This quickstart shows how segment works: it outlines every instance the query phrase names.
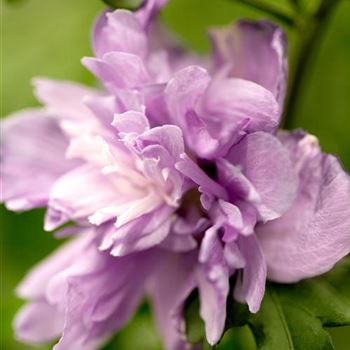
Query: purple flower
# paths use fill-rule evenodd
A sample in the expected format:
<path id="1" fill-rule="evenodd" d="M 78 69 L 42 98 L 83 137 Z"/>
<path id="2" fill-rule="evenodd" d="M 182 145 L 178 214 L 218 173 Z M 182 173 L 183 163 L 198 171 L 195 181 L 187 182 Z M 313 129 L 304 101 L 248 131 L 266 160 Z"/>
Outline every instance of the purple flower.
<path id="1" fill-rule="evenodd" d="M 45 107 L 22 112 L 4 121 L 1 154 L 2 201 L 13 211 L 46 206 L 45 230 L 54 230 L 72 220 L 76 225 L 55 234 L 73 236 L 68 243 L 34 269 L 18 287 L 17 293 L 31 302 L 18 313 L 15 322 L 16 335 L 24 342 L 40 343 L 61 337 L 54 349 L 96 349 L 129 319 L 145 295 L 151 300 L 160 331 L 167 349 L 174 350 L 191 348 L 187 341 L 183 312 L 187 297 L 197 288 L 200 296 L 200 315 L 205 322 L 207 340 L 211 345 L 218 342 L 224 329 L 227 297 L 247 303 L 251 312 L 258 312 L 264 293 L 266 278 L 279 282 L 293 282 L 325 272 L 350 251 L 350 179 L 336 158 L 322 153 L 315 137 L 300 131 L 290 133 L 277 131 L 282 111 L 287 79 L 286 40 L 281 29 L 266 21 L 254 22 L 241 21 L 226 28 L 210 31 L 214 54 L 212 60 L 186 52 L 153 18 L 166 1 L 146 1 L 136 13 L 125 11 L 104 12 L 98 19 L 93 30 L 94 58 L 83 58 L 83 64 L 95 74 L 102 84 L 100 89 L 86 88 L 77 84 L 39 79 L 34 81 L 36 95 Z M 238 273 L 233 296 L 229 294 L 229 278 Z"/>

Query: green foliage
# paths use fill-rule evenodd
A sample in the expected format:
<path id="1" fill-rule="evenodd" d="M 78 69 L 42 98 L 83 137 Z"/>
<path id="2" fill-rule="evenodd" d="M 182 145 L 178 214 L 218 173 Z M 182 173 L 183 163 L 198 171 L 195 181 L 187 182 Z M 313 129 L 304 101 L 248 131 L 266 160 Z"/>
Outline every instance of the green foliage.
<path id="1" fill-rule="evenodd" d="M 250 314 L 246 306 L 233 301 L 229 298 L 227 309 L 227 330 L 248 325 L 255 339 L 256 345 L 259 350 L 329 350 L 334 349 L 330 335 L 324 327 L 333 327 L 350 325 L 350 258 L 346 258 L 332 271 L 322 276 L 297 283 L 288 285 L 284 284 L 267 283 L 265 296 L 259 312 L 255 314 Z M 187 328 L 190 332 L 190 341 L 204 339 L 204 327 L 196 320 L 192 325 L 188 324 Z M 218 349 L 225 349 L 227 338 L 225 342 L 218 345 Z M 231 344 L 238 333 L 232 333 L 231 338 Z M 197 301 L 192 301 L 190 306 L 196 305 Z M 191 337 L 196 333 L 196 338 Z"/>
<path id="2" fill-rule="evenodd" d="M 8 3 L 11 4 L 15 4 L 23 2 L 25 0 L 4 0 Z"/>
<path id="3" fill-rule="evenodd" d="M 186 302 L 185 309 L 186 332 L 189 342 L 195 344 L 200 342 L 204 342 L 205 337 L 203 332 L 204 326 L 204 321 L 200 318 L 199 313 L 199 297 L 198 290 L 194 290 L 188 298 Z"/>
<path id="4" fill-rule="evenodd" d="M 113 8 L 122 8 L 132 10 L 134 10 L 141 6 L 141 5 L 143 1 L 141 0 L 103 0 L 106 4 Z"/>
<path id="5" fill-rule="evenodd" d="M 267 286 L 266 294 L 260 311 L 249 318 L 248 322 L 254 334 L 259 349 L 264 350 L 284 349 L 289 350 L 319 350 L 334 349 L 329 333 L 322 327 L 327 326 L 332 327 L 350 325 L 350 258 L 343 260 L 336 269 L 323 276 L 292 285 L 281 285 L 270 283 Z"/>

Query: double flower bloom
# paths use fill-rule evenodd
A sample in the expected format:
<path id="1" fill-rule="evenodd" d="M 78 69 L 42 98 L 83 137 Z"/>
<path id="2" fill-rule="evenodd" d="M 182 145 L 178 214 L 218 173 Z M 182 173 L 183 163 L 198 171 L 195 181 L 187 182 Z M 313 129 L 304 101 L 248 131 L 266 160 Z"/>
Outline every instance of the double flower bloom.
<path id="1" fill-rule="evenodd" d="M 93 31 L 94 58 L 84 58 L 82 62 L 102 83 L 102 89 L 90 89 L 73 83 L 35 80 L 36 95 L 45 107 L 20 112 L 3 122 L 1 173 L 3 184 L 2 199 L 10 209 L 19 211 L 46 206 L 45 228 L 51 231 L 72 220 L 74 225 L 58 231 L 57 235 L 72 236 L 59 250 L 31 271 L 18 288 L 18 294 L 32 301 L 18 313 L 15 323 L 18 338 L 26 342 L 39 343 L 61 337 L 55 349 L 95 349 L 129 319 L 146 294 L 151 300 L 160 331 L 167 349 L 187 349 L 184 325 L 183 310 L 186 299 L 193 290 L 198 288 L 200 300 L 200 315 L 205 322 L 207 341 L 214 345 L 221 338 L 225 322 L 227 297 L 247 303 L 251 312 L 258 312 L 264 293 L 265 281 L 292 282 L 324 273 L 350 251 L 350 179 L 335 157 L 321 152 L 316 138 L 300 130 L 292 132 L 277 131 L 283 107 L 287 79 L 286 40 L 281 29 L 268 22 L 240 22 L 227 28 L 212 30 L 213 59 L 206 59 L 184 51 L 153 18 L 163 1 L 149 1 L 135 13 L 122 10 L 104 13 L 98 18 Z M 238 274 L 233 295 L 229 295 L 229 278 Z"/>

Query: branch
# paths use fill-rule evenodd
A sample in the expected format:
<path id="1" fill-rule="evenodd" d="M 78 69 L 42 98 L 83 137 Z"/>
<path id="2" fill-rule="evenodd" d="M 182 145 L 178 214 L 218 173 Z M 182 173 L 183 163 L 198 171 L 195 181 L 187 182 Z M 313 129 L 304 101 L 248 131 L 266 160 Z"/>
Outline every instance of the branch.
<path id="1" fill-rule="evenodd" d="M 298 22 L 298 27 L 297 27 L 300 43 L 299 52 L 296 59 L 291 80 L 290 79 L 289 93 L 285 107 L 285 111 L 283 121 L 283 127 L 290 130 L 293 126 L 295 114 L 297 105 L 304 82 L 308 75 L 312 58 L 317 50 L 321 39 L 329 19 L 339 0 L 323 0 L 314 15 L 308 20 L 305 19 Z"/>
<path id="2" fill-rule="evenodd" d="M 266 13 L 278 19 L 285 24 L 290 27 L 294 27 L 295 22 L 294 19 L 293 15 L 277 6 L 273 5 L 274 4 L 267 3 L 263 0 L 230 0 L 240 3 L 247 5 L 248 5 Z"/>

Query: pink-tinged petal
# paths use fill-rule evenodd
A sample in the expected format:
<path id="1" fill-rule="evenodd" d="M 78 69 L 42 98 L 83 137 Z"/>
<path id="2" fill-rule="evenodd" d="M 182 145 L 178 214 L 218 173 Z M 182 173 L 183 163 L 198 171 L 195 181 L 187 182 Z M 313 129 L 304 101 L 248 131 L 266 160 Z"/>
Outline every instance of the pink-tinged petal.
<path id="1" fill-rule="evenodd" d="M 342 168 L 339 162 L 334 156 L 322 154 L 319 148 L 316 137 L 300 132 L 282 135 L 281 139 L 289 149 L 299 175 L 300 183 L 297 197 L 290 209 L 280 218 L 258 227 L 258 237 L 268 264 L 268 277 L 272 280 L 280 282 L 294 282 L 321 274 L 331 269 L 339 260 L 350 252 L 350 177 Z"/>
<path id="2" fill-rule="evenodd" d="M 154 259 L 151 254 L 135 255 L 123 258 L 115 258 L 99 253 L 94 246 L 92 250 L 86 252 L 86 258 L 100 260 L 95 269 L 87 274 L 77 271 L 66 278 L 67 288 L 65 301 L 66 315 L 65 322 L 61 339 L 53 349 L 57 350 L 79 349 L 98 349 L 108 337 L 124 325 L 135 311 L 143 296 L 145 280 L 154 266 Z"/>
<path id="3" fill-rule="evenodd" d="M 122 52 L 110 52 L 105 54 L 102 58 L 92 58 L 86 57 L 82 59 L 82 63 L 103 82 L 111 85 L 117 88 L 133 88 L 147 83 L 150 81 L 150 77 L 144 64 L 140 57 L 133 54 Z"/>
<path id="4" fill-rule="evenodd" d="M 47 204 L 49 192 L 57 179 L 64 173 L 72 168 L 77 163 L 66 159 L 64 155 L 68 144 L 66 137 L 61 131 L 55 119 L 51 114 L 44 110 L 36 109 L 20 112 L 7 118 L 1 122 L 2 137 L 1 144 L 1 178 L 2 182 L 1 201 L 6 203 L 7 207 L 12 210 L 25 210 L 37 207 L 41 207 Z"/>
<path id="5" fill-rule="evenodd" d="M 31 294 L 32 299 L 30 304 L 21 310 L 16 320 L 15 325 L 19 338 L 31 343 L 35 343 L 52 340 L 61 334 L 61 340 L 55 345 L 54 349 L 63 350 L 77 349 L 82 350 L 99 348 L 106 339 L 125 324 L 134 312 L 144 293 L 146 280 L 155 267 L 159 266 L 158 255 L 154 252 L 150 251 L 121 258 L 112 257 L 107 253 L 103 253 L 98 250 L 95 232 L 91 230 L 82 234 L 62 248 L 60 253 L 54 255 L 37 269 L 35 278 L 32 273 L 28 278 L 33 279 L 29 284 L 38 283 L 43 289 L 39 296 L 36 292 Z M 65 262 L 61 257 L 65 250 Z M 40 274 L 44 270 L 44 275 Z M 48 266 L 44 266 L 47 262 Z"/>
<path id="6" fill-rule="evenodd" d="M 177 72 L 172 80 L 170 80 L 165 90 L 165 99 L 172 123 L 178 125 L 182 130 L 188 146 L 200 154 L 212 152 L 218 146 L 218 141 L 213 138 L 206 126 L 195 111 L 197 105 L 202 97 L 210 82 L 210 77 L 208 73 L 204 68 L 197 66 L 190 66 Z"/>
<path id="7" fill-rule="evenodd" d="M 155 313 L 156 320 L 162 337 L 165 344 L 166 349 L 171 350 L 187 350 L 192 348 L 186 340 L 186 335 L 185 322 L 183 313 L 185 302 L 187 298 L 195 287 L 195 280 L 194 267 L 196 263 L 196 254 L 176 254 L 163 251 L 157 251 L 161 258 L 161 263 L 153 275 L 149 285 L 149 293 Z"/>
<path id="8" fill-rule="evenodd" d="M 168 1 L 169 0 L 144 0 L 141 6 L 141 8 L 136 11 L 135 15 L 138 19 L 144 28 L 147 28 L 152 22 L 154 18 L 162 7 L 165 6 Z"/>
<path id="9" fill-rule="evenodd" d="M 183 253 L 189 252 L 197 248 L 198 244 L 194 237 L 192 236 L 177 235 L 175 234 L 171 233 L 162 241 L 160 246 L 164 249 L 169 250 L 174 252 Z"/>
<path id="10" fill-rule="evenodd" d="M 175 124 L 179 125 L 186 124 L 186 113 L 189 111 L 194 109 L 198 101 L 206 90 L 210 82 L 210 77 L 208 73 L 204 68 L 197 66 L 189 66 L 177 72 L 172 80 L 170 80 L 166 88 L 165 93 L 169 110 Z"/>
<path id="11" fill-rule="evenodd" d="M 57 180 L 50 193 L 49 207 L 45 220 L 45 229 L 50 230 L 54 229 L 68 220 L 74 220 L 85 219 L 99 209 L 114 202 L 116 193 L 112 182 L 108 175 L 103 175 L 97 168 L 87 164 L 83 165 L 70 171 Z"/>
<path id="12" fill-rule="evenodd" d="M 147 212 L 148 208 L 143 215 L 128 222 L 120 227 L 101 228 L 104 237 L 100 246 L 100 250 L 111 250 L 111 254 L 115 256 L 122 256 L 137 251 L 144 250 L 157 245 L 164 240 L 169 233 L 172 220 L 171 219 L 171 215 L 173 211 L 170 207 L 164 205 L 149 212 Z"/>
<path id="13" fill-rule="evenodd" d="M 184 153 L 185 148 L 181 129 L 179 127 L 172 125 L 164 125 L 164 126 L 152 128 L 144 133 L 138 138 L 138 142 L 142 144 L 142 149 L 146 150 L 147 146 L 155 144 L 162 146 L 166 149 L 170 156 L 176 160 L 180 158 L 180 155 Z"/>
<path id="14" fill-rule="evenodd" d="M 119 228 L 127 223 L 140 217 L 143 215 L 153 211 L 163 202 L 159 194 L 152 191 L 150 191 L 147 195 L 134 203 L 130 203 L 129 208 L 123 213 L 118 216 L 116 223 L 116 227 Z"/>
<path id="15" fill-rule="evenodd" d="M 230 76 L 250 80 L 264 87 L 273 93 L 281 106 L 282 106 L 286 90 L 287 76 L 287 47 L 286 38 L 283 30 L 272 23 L 267 21 L 259 21 L 255 22 L 247 21 L 240 21 L 225 28 L 214 29 L 210 31 L 214 52 L 214 59 L 217 68 L 228 66 L 230 67 Z"/>
<path id="16" fill-rule="evenodd" d="M 123 108 L 119 102 L 116 96 L 108 95 L 104 96 L 86 96 L 83 100 L 85 104 L 95 116 L 106 128 L 110 127 L 113 117 L 115 113 L 119 113 L 123 111 Z"/>
<path id="17" fill-rule="evenodd" d="M 174 215 L 173 219 L 173 223 L 170 234 L 166 238 L 161 244 L 162 248 L 175 252 L 188 252 L 198 247 L 198 243 L 196 239 L 197 235 L 202 233 L 208 228 L 209 224 L 209 220 L 201 216 L 201 215 L 195 207 L 190 208 L 184 213 L 185 217 L 177 216 Z"/>
<path id="18" fill-rule="evenodd" d="M 218 137 L 224 137 L 224 143 L 230 142 L 229 137 L 235 136 L 235 139 L 231 141 L 231 145 L 238 140 L 241 136 L 238 128 L 245 126 L 243 130 L 247 132 L 262 131 L 272 131 L 277 127 L 280 114 L 280 109 L 276 100 L 272 93 L 263 87 L 251 81 L 235 78 L 230 78 L 226 79 L 217 77 L 209 86 L 204 96 L 200 106 L 201 114 L 206 123 L 214 124 L 217 129 Z M 227 125 L 235 125 L 230 127 L 227 132 Z M 246 126 L 243 122 L 247 122 Z"/>
<path id="19" fill-rule="evenodd" d="M 144 58 L 147 52 L 147 39 L 143 28 L 136 16 L 132 12 L 124 10 L 117 10 L 113 12 L 103 12 L 97 20 L 94 27 L 93 34 L 93 48 L 96 56 L 100 58 L 106 53 L 114 51 L 119 51 L 134 54 Z"/>
<path id="20" fill-rule="evenodd" d="M 236 283 L 234 293 L 234 297 L 240 302 L 248 304 L 250 312 L 254 313 L 258 311 L 265 292 L 266 272 L 266 263 L 262 252 L 259 246 L 259 243 L 254 234 L 246 237 L 241 236 L 238 241 L 238 246 L 243 258 L 244 258 L 245 263 L 242 271 L 240 271 Z"/>
<path id="21" fill-rule="evenodd" d="M 166 104 L 164 93 L 164 91 L 166 84 L 164 83 L 157 83 L 155 84 L 149 84 L 141 88 L 141 92 L 145 99 L 146 110 L 146 114 L 152 126 L 153 125 L 158 125 L 171 124 L 168 110 Z"/>
<path id="22" fill-rule="evenodd" d="M 39 101 L 56 112 L 74 118 L 83 118 L 90 113 L 82 101 L 87 97 L 98 96 L 101 94 L 96 90 L 92 89 L 79 84 L 66 81 L 58 81 L 42 78 L 37 78 L 33 80 L 36 95 Z"/>
<path id="23" fill-rule="evenodd" d="M 230 241 L 236 238 L 238 232 L 242 232 L 244 227 L 244 223 L 242 213 L 239 208 L 235 205 L 231 203 L 218 199 L 218 209 L 219 213 L 217 214 L 216 221 L 222 220 L 223 222 L 224 236 L 223 234 L 222 241 L 226 242 Z"/>
<path id="24" fill-rule="evenodd" d="M 225 242 L 224 251 L 224 256 L 227 263 L 232 269 L 241 269 L 245 267 L 246 265 L 246 260 L 241 251 L 238 245 L 235 241 L 231 241 L 226 243 Z"/>
<path id="25" fill-rule="evenodd" d="M 47 107 L 50 112 L 56 117 L 61 127 L 69 137 L 79 135 L 83 132 L 95 131 L 101 127 L 99 121 L 84 102 L 86 99 L 101 96 L 98 91 L 79 84 L 63 81 L 57 81 L 41 78 L 33 79 L 33 82 L 37 99 Z"/>
<path id="26" fill-rule="evenodd" d="M 238 176 L 234 175 L 230 178 L 226 178 L 226 183 L 232 186 L 231 191 L 237 186 L 242 195 L 246 186 L 247 188 L 246 199 L 256 206 L 261 218 L 265 221 L 271 220 L 277 218 L 287 211 L 295 199 L 298 183 L 298 179 L 288 152 L 277 138 L 267 133 L 261 132 L 257 132 L 246 136 L 239 144 L 233 147 L 226 158 L 236 167 L 238 167 L 243 176 L 252 184 L 253 189 Z"/>
<path id="27" fill-rule="evenodd" d="M 183 131 L 187 146 L 195 152 L 201 158 L 211 158 L 225 155 L 233 144 L 238 142 L 246 133 L 262 130 L 270 132 L 274 130 L 278 123 L 280 109 L 276 100 L 272 93 L 263 87 L 251 81 L 234 78 L 224 78 L 219 76 L 212 81 L 207 71 L 199 66 L 190 66 L 176 73 L 173 79 L 169 82 L 165 91 L 165 100 L 173 123 L 179 125 Z"/>
<path id="28" fill-rule="evenodd" d="M 129 111 L 119 114 L 115 114 L 112 124 L 119 132 L 125 134 L 132 133 L 136 135 L 142 134 L 149 129 L 149 124 L 148 120 L 144 114 L 140 112 L 134 111 Z"/>
<path id="29" fill-rule="evenodd" d="M 64 312 L 57 309 L 57 307 L 49 304 L 44 300 L 39 300 L 28 304 L 21 309 L 17 314 L 14 321 L 14 327 L 17 339 L 24 343 L 38 344 L 48 342 L 60 336 L 64 322 Z"/>
<path id="30" fill-rule="evenodd" d="M 230 270 L 225 260 L 224 256 L 223 247 L 219 239 L 217 227 L 213 226 L 206 231 L 201 246 L 199 256 L 199 261 L 201 264 L 197 272 L 197 278 L 200 300 L 200 317 L 204 320 L 205 324 L 206 337 L 210 345 L 214 345 L 219 341 L 224 329 L 226 317 L 226 303 L 229 290 L 229 282 Z"/>
<path id="31" fill-rule="evenodd" d="M 181 156 L 182 160 L 175 164 L 176 169 L 193 181 L 195 184 L 199 185 L 199 191 L 206 195 L 208 194 L 224 200 L 228 199 L 227 198 L 227 194 L 225 189 L 220 185 L 214 181 L 194 162 L 185 154 Z"/>

